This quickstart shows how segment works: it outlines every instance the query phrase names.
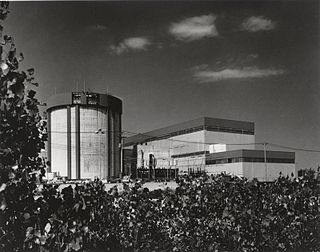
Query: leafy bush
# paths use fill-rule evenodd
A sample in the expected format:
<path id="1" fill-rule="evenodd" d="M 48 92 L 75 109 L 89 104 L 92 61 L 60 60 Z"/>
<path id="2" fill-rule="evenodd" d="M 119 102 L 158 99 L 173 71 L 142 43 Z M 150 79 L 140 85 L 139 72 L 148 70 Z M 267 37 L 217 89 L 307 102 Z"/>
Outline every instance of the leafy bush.
<path id="1" fill-rule="evenodd" d="M 12 250 L 23 248 L 26 230 L 33 224 L 40 207 L 39 203 L 34 200 L 34 192 L 37 183 L 44 173 L 44 162 L 39 156 L 39 152 L 44 146 L 44 141 L 46 136 L 43 131 L 45 130 L 45 125 L 41 123 L 41 119 L 38 108 L 39 103 L 35 96 L 36 92 L 30 88 L 39 84 L 34 81 L 34 69 L 29 69 L 26 71 L 19 71 L 19 64 L 23 59 L 23 53 L 17 54 L 14 39 L 10 36 L 6 35 L 2 36 L 3 27 L 0 24 L 0 137 L 0 249 Z M 0 22 L 4 21 L 9 11 L 9 1 L 0 2 Z"/>
<path id="2" fill-rule="evenodd" d="M 252 181 L 224 175 L 194 178 L 186 177 L 179 178 L 176 190 L 163 190 L 150 191 L 139 184 L 128 186 L 121 192 L 115 187 L 106 192 L 101 181 L 67 187 L 61 190 L 56 185 L 42 185 L 36 190 L 27 212 L 25 208 L 15 216 L 20 216 L 19 225 L 12 223 L 11 228 L 15 230 L 12 238 L 15 242 L 10 244 L 1 240 L 2 249 L 49 251 L 194 251 L 320 251 L 320 190 L 319 181 L 314 177 L 314 173 L 308 172 L 304 178 L 291 179 L 282 177 L 271 183 Z"/>

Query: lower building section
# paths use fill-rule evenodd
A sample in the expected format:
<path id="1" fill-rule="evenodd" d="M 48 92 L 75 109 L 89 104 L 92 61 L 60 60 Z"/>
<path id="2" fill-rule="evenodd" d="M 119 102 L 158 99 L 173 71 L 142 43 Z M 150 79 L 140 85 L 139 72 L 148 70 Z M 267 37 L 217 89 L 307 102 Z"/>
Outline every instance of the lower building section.
<path id="1" fill-rule="evenodd" d="M 289 164 L 281 163 L 271 163 L 249 162 L 239 162 L 239 163 L 208 165 L 205 168 L 205 172 L 210 175 L 213 174 L 213 175 L 217 174 L 224 173 L 237 176 L 246 178 L 250 180 L 255 179 L 262 181 L 272 181 L 276 179 L 280 176 L 287 176 L 291 177 L 291 176 L 295 177 L 295 164 L 287 163 Z"/>
<path id="2" fill-rule="evenodd" d="M 208 155 L 206 159 L 206 164 L 205 171 L 209 174 L 218 174 L 223 172 L 229 174 L 244 177 L 251 180 L 255 178 L 261 181 L 271 181 L 276 179 L 280 176 L 296 176 L 295 161 L 295 153 L 293 152 L 270 151 L 252 150 L 234 150 L 236 151 L 231 151 L 215 153 Z"/>
<path id="3" fill-rule="evenodd" d="M 190 174 L 199 174 L 204 172 L 210 175 L 212 175 L 224 173 L 249 179 L 257 179 L 260 181 L 271 181 L 276 179 L 280 176 L 296 176 L 295 165 L 295 153 L 293 152 L 270 151 L 254 150 L 245 149 L 241 150 L 224 151 L 212 153 L 205 151 L 177 154 L 173 155 L 166 161 L 158 162 L 156 156 L 152 154 L 147 157 L 147 161 L 143 160 L 136 162 L 133 156 L 130 157 L 130 168 L 134 163 L 139 165 L 135 171 L 135 172 L 130 171 L 130 174 L 134 177 L 140 177 L 152 179 L 156 179 L 160 177 L 156 174 L 162 174 L 163 169 L 166 178 L 172 178 L 179 174 L 179 175 Z M 128 166 L 129 164 L 125 162 L 125 166 Z M 139 158 L 139 154 L 135 155 Z"/>

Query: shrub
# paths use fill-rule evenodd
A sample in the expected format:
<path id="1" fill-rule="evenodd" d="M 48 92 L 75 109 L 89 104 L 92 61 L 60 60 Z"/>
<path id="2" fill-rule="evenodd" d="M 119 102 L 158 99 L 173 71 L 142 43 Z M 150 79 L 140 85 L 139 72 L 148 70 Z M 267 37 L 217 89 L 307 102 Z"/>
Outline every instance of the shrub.
<path id="1" fill-rule="evenodd" d="M 115 187 L 108 191 L 104 190 L 104 185 L 98 180 L 92 183 L 66 187 L 60 191 L 56 185 L 44 185 L 37 190 L 28 211 L 22 210 L 15 215 L 20 216 L 19 229 L 11 238 L 16 242 L 10 244 L 2 241 L 2 249 L 54 251 L 191 251 L 320 251 L 320 214 L 319 181 L 310 172 L 304 177 L 293 179 L 281 177 L 276 181 L 269 183 L 250 181 L 236 177 L 221 175 L 209 177 L 205 176 L 195 178 L 185 177 L 179 178 L 177 190 L 150 191 L 138 184 L 131 187 L 125 186 L 122 193 Z"/>
<path id="2" fill-rule="evenodd" d="M 0 26 L 1 33 L 0 38 L 1 42 L 0 47 L 0 151 L 0 249 L 11 250 L 23 249 L 25 234 L 31 233 L 31 227 L 39 225 L 36 221 L 41 207 L 39 203 L 35 198 L 36 185 L 44 174 L 44 162 L 39 156 L 39 152 L 44 146 L 44 141 L 46 137 L 45 131 L 45 125 L 41 123 L 41 119 L 38 108 L 39 103 L 35 96 L 36 92 L 29 87 L 38 86 L 34 81 L 34 69 L 29 69 L 26 71 L 19 71 L 19 64 L 23 59 L 23 53 L 17 54 L 14 39 L 10 36 L 6 35 L 2 36 L 3 27 Z M 9 2 L 0 2 L 0 22 L 4 21 L 9 11 Z"/>

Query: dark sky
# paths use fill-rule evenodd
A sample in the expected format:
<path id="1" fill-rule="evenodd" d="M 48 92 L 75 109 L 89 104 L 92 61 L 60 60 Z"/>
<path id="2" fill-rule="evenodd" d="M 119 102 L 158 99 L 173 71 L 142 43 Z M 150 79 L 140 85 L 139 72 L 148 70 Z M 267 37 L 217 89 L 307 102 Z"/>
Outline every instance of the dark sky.
<path id="1" fill-rule="evenodd" d="M 123 129 L 134 132 L 143 132 L 176 123 L 204 116 L 230 119 L 254 121 L 256 125 L 256 141 L 272 143 L 300 148 L 320 150 L 320 99 L 319 66 L 319 1 L 256 1 L 244 2 L 240 1 L 196 2 L 148 2 L 11 2 L 11 12 L 5 24 L 5 32 L 15 37 L 17 47 L 24 53 L 25 57 L 22 67 L 36 69 L 36 76 L 41 86 L 38 89 L 38 99 L 44 101 L 55 93 L 87 88 L 97 92 L 108 92 L 124 100 Z M 297 151 L 297 167 L 316 167 L 320 162 L 320 153 Z"/>

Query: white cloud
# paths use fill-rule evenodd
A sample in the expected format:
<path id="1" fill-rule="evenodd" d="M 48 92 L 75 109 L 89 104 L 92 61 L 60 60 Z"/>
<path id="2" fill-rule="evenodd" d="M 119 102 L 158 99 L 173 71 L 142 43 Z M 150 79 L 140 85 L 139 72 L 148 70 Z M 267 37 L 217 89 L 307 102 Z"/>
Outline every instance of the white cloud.
<path id="1" fill-rule="evenodd" d="M 269 19 L 267 19 L 262 16 L 252 16 L 243 21 L 242 25 L 241 26 L 242 30 L 245 30 L 251 32 L 263 31 L 272 30 L 275 28 L 276 24 L 275 22 Z"/>
<path id="2" fill-rule="evenodd" d="M 123 53 L 127 52 L 131 50 L 133 51 L 137 51 L 146 50 L 149 45 L 151 45 L 151 43 L 147 38 L 143 37 L 130 37 L 132 38 L 128 38 L 122 41 L 119 45 L 115 46 L 114 45 L 109 48 L 115 53 L 119 55 Z"/>
<path id="3" fill-rule="evenodd" d="M 203 70 L 197 71 L 194 73 L 194 77 L 201 83 L 214 82 L 229 79 L 239 79 L 258 78 L 262 78 L 264 77 L 280 75 L 284 73 L 284 71 L 280 69 L 262 69 L 250 67 L 245 67 L 247 68 L 239 68 L 231 69 L 227 68 L 223 70 L 219 71 Z"/>
<path id="4" fill-rule="evenodd" d="M 211 14 L 209 15 L 205 15 L 188 18 L 176 23 L 172 23 L 169 28 L 169 32 L 177 39 L 179 40 L 190 41 L 201 39 L 205 37 L 210 37 L 219 36 L 218 32 L 214 23 L 216 16 L 215 16 Z"/>

